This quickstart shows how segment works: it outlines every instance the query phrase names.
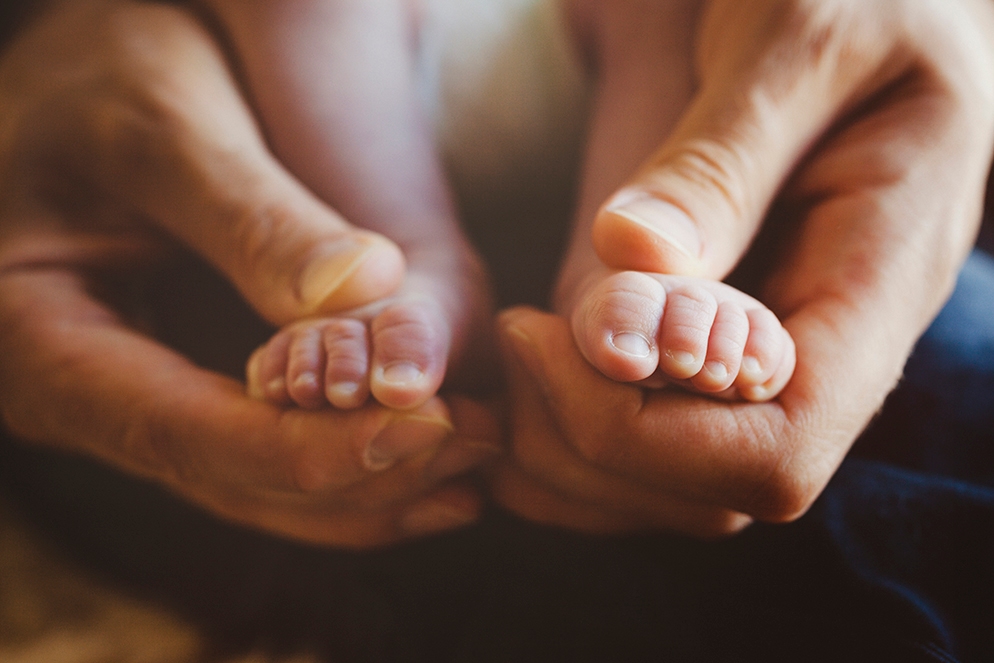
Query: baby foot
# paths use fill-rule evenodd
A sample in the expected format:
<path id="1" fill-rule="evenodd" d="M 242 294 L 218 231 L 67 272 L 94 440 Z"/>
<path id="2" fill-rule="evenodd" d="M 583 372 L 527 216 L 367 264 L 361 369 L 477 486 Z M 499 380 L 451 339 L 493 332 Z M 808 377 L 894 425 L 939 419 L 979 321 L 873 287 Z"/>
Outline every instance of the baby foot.
<path id="1" fill-rule="evenodd" d="M 783 388 L 794 371 L 795 349 L 792 339 L 771 311 L 755 299 L 724 283 L 698 278 L 630 271 L 616 272 L 605 269 L 592 279 L 574 309 L 571 322 L 576 342 L 588 361 L 610 378 L 621 381 L 638 381 L 658 377 L 704 393 L 762 401 L 774 398 Z"/>
<path id="2" fill-rule="evenodd" d="M 408 255 L 409 270 L 403 286 L 394 294 L 377 302 L 332 316 L 299 321 L 280 330 L 250 358 L 247 367 L 248 390 L 252 396 L 280 404 L 295 404 L 309 409 L 330 405 L 348 410 L 362 406 L 371 395 L 384 406 L 403 409 L 417 407 L 433 396 L 447 377 L 466 382 L 481 379 L 487 368 L 479 364 L 492 354 L 481 350 L 489 335 L 492 308 L 486 275 L 479 260 L 467 249 L 454 256 L 450 247 L 447 255 L 436 249 L 429 255 Z"/>

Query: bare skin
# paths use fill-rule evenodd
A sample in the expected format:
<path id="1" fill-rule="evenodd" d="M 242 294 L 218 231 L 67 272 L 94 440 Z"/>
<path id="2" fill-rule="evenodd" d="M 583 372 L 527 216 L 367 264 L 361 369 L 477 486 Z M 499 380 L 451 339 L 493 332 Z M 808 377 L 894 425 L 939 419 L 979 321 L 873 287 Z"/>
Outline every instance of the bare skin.
<path id="1" fill-rule="evenodd" d="M 360 408 L 371 394 L 382 405 L 403 410 L 420 406 L 436 394 L 444 381 L 463 389 L 485 381 L 492 373 L 492 304 L 488 280 L 481 261 L 460 232 L 449 188 L 430 136 L 415 103 L 410 3 L 296 0 L 292 2 L 214 1 L 207 3 L 227 31 L 276 155 L 313 191 L 354 224 L 387 236 L 401 248 L 408 266 L 402 284 L 384 297 L 370 288 L 366 301 L 323 306 L 324 316 L 287 325 L 250 359 L 247 370 L 248 393 L 271 402 L 315 408 L 330 404 L 341 409 Z"/>
<path id="2" fill-rule="evenodd" d="M 368 290 L 371 283 L 395 290 L 403 273 L 402 255 L 394 243 L 369 231 L 355 231 L 272 158 L 216 41 L 191 14 L 169 5 L 110 0 L 54 5 L 2 52 L 0 65 L 0 253 L 0 415 L 5 430 L 24 442 L 94 457 L 129 474 L 151 480 L 224 519 L 286 537 L 318 544 L 360 548 L 387 544 L 463 525 L 477 518 L 481 501 L 476 488 L 461 477 L 499 454 L 500 432 L 491 414 L 464 398 L 434 399 L 402 413 L 373 403 L 354 411 L 288 409 L 247 397 L 240 381 L 206 369 L 156 339 L 153 328 L 137 323 L 125 301 L 104 296 L 116 285 L 138 283 L 150 265 L 167 272 L 180 268 L 167 258 L 177 251 L 192 251 L 213 265 L 263 317 L 277 325 L 314 314 L 329 296 L 362 291 L 361 299 L 384 296 Z M 241 330 L 214 329 L 224 337 Z"/>
<path id="3" fill-rule="evenodd" d="M 502 314 L 501 334 L 511 397 L 512 455 L 497 474 L 493 488 L 499 502 L 530 520 L 599 533 L 662 528 L 704 536 L 731 535 L 755 520 L 781 523 L 801 516 L 820 494 L 849 449 L 899 379 L 912 346 L 944 302 L 977 233 L 994 136 L 994 6 L 973 0 L 937 3 L 852 0 L 708 0 L 690 28 L 650 10 L 663 4 L 648 0 L 574 1 L 581 43 L 587 44 L 595 67 L 645 48 L 643 41 L 675 48 L 692 33 L 694 59 L 674 60 L 643 79 L 658 85 L 639 88 L 622 79 L 605 80 L 599 97 L 604 110 L 629 116 L 628 133 L 591 138 L 588 167 L 609 162 L 603 155 L 643 155 L 640 164 L 621 163 L 610 186 L 583 196 L 599 257 L 614 268 L 649 269 L 664 263 L 668 272 L 722 279 L 743 255 L 774 203 L 789 206 L 791 231 L 760 289 L 797 344 L 796 372 L 776 400 L 762 403 L 723 402 L 668 390 L 646 390 L 604 379 L 569 342 L 571 325 L 562 317 L 520 308 Z M 662 82 L 680 89 L 689 101 L 669 137 L 651 135 L 646 108 L 658 108 Z M 607 89 L 646 89 L 623 107 Z M 638 193 L 640 224 L 617 214 Z M 648 231 L 657 241 L 634 243 L 625 240 Z M 630 151 L 613 149 L 627 139 Z M 635 255 L 649 264 L 628 263 Z"/>
<path id="4" fill-rule="evenodd" d="M 475 255 L 459 231 L 441 168 L 415 104 L 411 40 L 417 25 L 408 12 L 415 2 L 363 3 L 350 0 L 297 0 L 292 3 L 217 1 L 209 3 L 229 30 L 277 155 L 315 191 L 357 225 L 384 234 L 403 248 L 408 262 L 408 277 L 397 292 L 361 308 L 287 325 L 253 355 L 246 370 L 249 394 L 274 402 L 316 408 L 330 404 L 343 410 L 362 406 L 370 394 L 383 404 L 395 408 L 417 407 L 435 394 L 449 373 L 457 377 L 468 353 L 482 357 L 484 321 L 490 316 L 487 282 Z M 662 261 L 642 273 L 610 271 L 596 255 L 589 228 L 594 211 L 585 209 L 579 222 L 559 291 L 558 309 L 571 318 L 576 342 L 588 361 L 613 380 L 657 384 L 671 382 L 704 393 L 762 401 L 775 397 L 790 378 L 794 364 L 793 343 L 773 314 L 756 300 L 720 282 L 667 275 Z M 638 76 L 648 59 L 665 58 L 666 52 L 645 51 L 601 74 L 609 80 Z M 607 154 L 604 163 L 589 167 L 590 190 L 608 190 L 602 179 L 618 176 L 616 155 Z M 601 107 L 593 118 L 593 136 L 616 133 L 618 117 Z M 659 112 L 653 135 L 665 135 L 682 100 L 664 97 L 661 103 L 675 106 Z M 630 229 L 601 225 L 599 237 L 603 238 Z M 636 253 L 627 261 L 640 266 L 649 264 Z M 655 235 L 646 229 L 640 241 L 651 241 Z"/>
<path id="5" fill-rule="evenodd" d="M 652 386 L 665 382 L 677 383 L 692 391 L 759 402 L 775 398 L 791 378 L 796 362 L 794 343 L 775 315 L 761 302 L 717 280 L 703 277 L 688 259 L 702 249 L 684 223 L 661 229 L 651 223 L 652 217 L 673 212 L 674 206 L 637 188 L 620 189 L 674 130 L 693 93 L 690 61 L 700 2 L 619 2 L 609 8 L 586 2 L 565 3 L 578 46 L 596 66 L 597 80 L 574 230 L 556 289 L 554 310 L 569 320 L 578 349 L 588 361 L 610 379 Z"/>
<path id="6" fill-rule="evenodd" d="M 809 507 L 897 379 L 911 346 L 944 300 L 976 232 L 994 128 L 994 10 L 986 0 L 918 2 L 711 0 L 696 45 L 698 87 L 675 132 L 623 185 L 677 205 L 684 214 L 655 215 L 647 221 L 690 252 L 663 249 L 669 272 L 721 279 L 742 255 L 773 199 L 798 201 L 795 234 L 763 291 L 790 331 L 802 360 L 779 398 L 769 403 L 724 402 L 674 390 L 649 390 L 605 378 L 575 349 L 569 322 L 559 316 L 516 308 L 499 319 L 510 406 L 510 449 L 491 486 L 501 504 L 532 520 L 594 532 L 660 528 L 708 536 L 735 533 L 754 518 L 772 521 L 795 519 Z M 174 6 L 120 2 L 66 3 L 5 51 L 0 59 L 2 199 L 0 249 L 0 414 L 7 429 L 27 441 L 91 455 L 133 474 L 152 479 L 222 517 L 285 536 L 330 545 L 382 545 L 473 520 L 480 498 L 456 477 L 494 455 L 493 421 L 452 398 L 399 414 L 371 403 L 354 411 L 285 409 L 245 397 L 240 383 L 202 369 L 125 321 L 124 313 L 95 295 L 108 272 L 127 277 L 148 260 L 148 248 L 180 242 L 209 260 L 274 325 L 309 316 L 332 279 L 309 281 L 311 258 L 331 256 L 354 231 L 271 158 L 211 36 Z M 650 0 L 577 3 L 619 12 L 619 27 L 651 27 L 644 12 Z M 624 31 L 599 37 L 599 58 L 629 50 Z M 272 209 L 296 214 L 300 222 L 276 228 Z M 613 190 L 591 193 L 591 219 Z M 376 256 L 401 255 L 381 236 Z"/>

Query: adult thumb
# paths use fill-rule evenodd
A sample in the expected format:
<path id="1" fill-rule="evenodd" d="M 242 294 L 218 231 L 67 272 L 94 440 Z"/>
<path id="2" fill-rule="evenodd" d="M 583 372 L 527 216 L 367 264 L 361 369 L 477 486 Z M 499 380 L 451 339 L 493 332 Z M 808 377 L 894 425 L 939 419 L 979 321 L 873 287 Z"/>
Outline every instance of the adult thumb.
<path id="1" fill-rule="evenodd" d="M 139 4 L 128 9 L 128 28 L 144 35 L 141 40 L 104 36 L 118 51 L 118 76 L 124 89 L 100 95 L 83 95 L 69 116 L 75 118 L 73 141 L 77 170 L 96 182 L 112 198 L 116 197 L 184 243 L 222 272 L 261 315 L 277 325 L 307 316 L 351 308 L 385 296 L 399 286 L 404 277 L 404 258 L 399 248 L 380 234 L 354 228 L 304 186 L 272 156 L 221 52 L 209 34 L 191 16 L 173 7 Z"/>
<path id="2" fill-rule="evenodd" d="M 803 11 L 800 3 L 736 1 L 713 1 L 703 17 L 696 49 L 699 89 L 673 134 L 599 210 L 592 227 L 592 240 L 600 259 L 612 268 L 724 278 L 745 252 L 776 195 L 808 151 L 837 118 L 862 101 L 867 90 L 879 89 L 879 80 L 897 75 L 887 57 L 893 47 L 871 26 L 857 26 L 847 31 L 838 17 Z"/>

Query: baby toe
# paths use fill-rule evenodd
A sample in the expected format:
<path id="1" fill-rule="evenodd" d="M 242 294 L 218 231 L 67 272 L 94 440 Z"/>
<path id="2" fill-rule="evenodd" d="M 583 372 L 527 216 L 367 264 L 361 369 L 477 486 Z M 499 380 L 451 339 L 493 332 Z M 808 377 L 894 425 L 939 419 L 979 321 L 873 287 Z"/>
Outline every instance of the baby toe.
<path id="1" fill-rule="evenodd" d="M 625 382 L 646 379 L 654 373 L 658 364 L 658 350 L 655 340 L 658 334 L 659 322 L 666 299 L 665 290 L 657 280 L 639 272 L 622 272 L 609 275 L 592 287 L 584 297 L 572 316 L 572 328 L 577 345 L 588 361 L 609 378 Z"/>
<path id="2" fill-rule="evenodd" d="M 361 406 L 368 396 L 369 347 L 367 329 L 365 323 L 352 319 L 333 319 L 323 326 L 322 334 L 325 357 L 325 397 L 334 406 L 343 409 L 352 409 Z"/>
<path id="3" fill-rule="evenodd" d="M 679 380 L 691 378 L 701 372 L 707 353 L 709 340 L 718 309 L 718 304 L 714 295 L 702 287 L 694 285 L 678 286 L 668 293 L 659 334 L 660 357 L 659 366 L 670 377 Z"/>
<path id="4" fill-rule="evenodd" d="M 291 400 L 287 390 L 286 378 L 288 351 L 292 336 L 284 330 L 277 333 L 264 345 L 255 351 L 247 363 L 247 392 L 251 397 L 261 400 L 265 400 L 278 404 L 289 404 Z"/>
<path id="5" fill-rule="evenodd" d="M 388 407 L 411 408 L 422 404 L 437 392 L 444 377 L 451 337 L 443 312 L 438 306 L 427 301 L 393 304 L 375 317 L 371 323 L 372 367 L 370 374 L 370 390 L 377 400 Z"/>
<path id="6" fill-rule="evenodd" d="M 287 353 L 286 388 L 291 399 L 302 407 L 314 409 L 321 407 L 325 404 L 323 381 L 325 358 L 321 329 L 318 325 L 305 324 L 294 329 Z"/>
<path id="7" fill-rule="evenodd" d="M 754 401 L 763 401 L 774 397 L 786 384 L 793 371 L 795 360 L 794 344 L 788 332 L 784 329 L 775 315 L 766 308 L 747 311 L 750 327 L 741 367 L 735 383 L 742 397 Z"/>
<path id="8" fill-rule="evenodd" d="M 732 386 L 738 373 L 749 332 L 749 320 L 745 311 L 738 303 L 727 301 L 719 304 L 711 329 L 702 370 L 691 378 L 691 384 L 700 391 L 711 393 L 722 391 Z"/>

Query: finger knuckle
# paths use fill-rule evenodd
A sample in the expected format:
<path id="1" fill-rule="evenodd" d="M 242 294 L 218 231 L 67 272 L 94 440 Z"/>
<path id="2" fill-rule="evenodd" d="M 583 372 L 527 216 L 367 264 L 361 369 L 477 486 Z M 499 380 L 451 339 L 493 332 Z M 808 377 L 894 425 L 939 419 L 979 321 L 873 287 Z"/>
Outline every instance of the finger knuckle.
<path id="1" fill-rule="evenodd" d="M 154 408 L 138 408 L 143 414 L 127 417 L 122 423 L 116 433 L 112 433 L 117 439 L 117 449 L 116 456 L 128 464 L 130 469 L 142 476 L 166 482 L 173 485 L 193 485 L 201 483 L 203 479 L 203 469 L 190 454 L 184 453 L 188 448 L 183 445 L 178 445 L 170 432 L 170 427 L 157 417 Z"/>
<path id="2" fill-rule="evenodd" d="M 593 426 L 578 425 L 573 429 L 571 439 L 573 447 L 580 457 L 589 464 L 601 468 L 621 468 L 630 466 L 633 459 L 633 447 L 619 436 L 612 433 L 612 431 L 620 431 L 628 429 L 635 414 L 626 407 L 620 407 Z"/>
<path id="3" fill-rule="evenodd" d="M 189 67 L 177 67 L 174 63 L 192 60 L 198 55 L 192 47 L 199 41 L 190 37 L 202 31 L 186 12 L 175 7 L 130 3 L 108 10 L 108 16 L 97 25 L 105 54 L 88 84 L 93 95 L 85 127 L 95 139 L 94 144 L 112 163 L 120 164 L 120 173 L 130 181 L 143 177 L 160 177 L 182 165 L 179 137 L 194 135 L 194 115 L 205 110 L 190 93 L 191 79 Z"/>
<path id="4" fill-rule="evenodd" d="M 526 473 L 533 476 L 539 476 L 548 471 L 551 459 L 547 444 L 540 435 L 529 432 L 528 427 L 521 427 L 511 438 L 513 455 L 518 466 Z"/>
<path id="5" fill-rule="evenodd" d="M 231 229 L 233 246 L 246 274 L 277 274 L 288 266 L 302 267 L 305 263 L 304 256 L 284 255 L 298 245 L 294 238 L 300 231 L 299 216 L 287 207 L 277 202 L 266 202 L 256 205 L 245 205 L 235 204 L 220 211 L 227 225 Z M 282 255 L 279 261 L 281 269 L 274 269 L 274 247 L 280 247 Z M 298 304 L 303 302 L 303 294 L 297 289 L 293 293 Z M 295 284 L 300 280 L 290 275 L 289 281 Z"/>
<path id="6" fill-rule="evenodd" d="M 37 416 L 35 409 L 26 400 L 4 390 L 0 395 L 0 429 L 14 437 L 25 440 L 35 441 L 46 437 L 44 428 L 39 423 L 45 419 Z"/>
<path id="7" fill-rule="evenodd" d="M 670 159 L 670 169 L 692 191 L 716 194 L 725 208 L 722 212 L 734 219 L 746 219 L 753 207 L 746 174 L 757 170 L 754 157 L 743 147 L 737 145 L 728 137 L 706 139 L 701 138 L 687 141 L 682 145 L 680 151 Z"/>
<path id="8" fill-rule="evenodd" d="M 767 463 L 768 470 L 765 477 L 758 482 L 757 487 L 747 505 L 747 513 L 763 521 L 780 523 L 794 521 L 808 511 L 820 494 L 833 470 L 825 471 L 824 463 L 812 453 L 781 452 L 771 453 Z"/>
<path id="9" fill-rule="evenodd" d="M 314 419 L 305 413 L 289 411 L 281 419 L 279 440 L 273 447 L 272 465 L 278 469 L 275 475 L 277 484 L 285 484 L 288 491 L 306 495 L 344 490 L 358 483 L 367 476 L 368 459 L 367 454 L 369 435 L 358 432 L 340 440 L 340 446 L 332 450 L 326 445 L 315 441 Z"/>

